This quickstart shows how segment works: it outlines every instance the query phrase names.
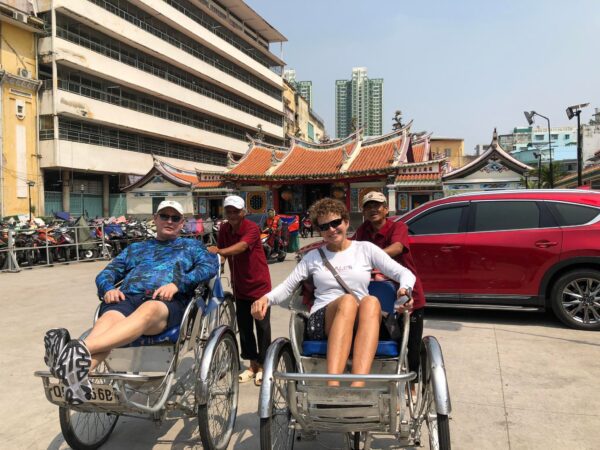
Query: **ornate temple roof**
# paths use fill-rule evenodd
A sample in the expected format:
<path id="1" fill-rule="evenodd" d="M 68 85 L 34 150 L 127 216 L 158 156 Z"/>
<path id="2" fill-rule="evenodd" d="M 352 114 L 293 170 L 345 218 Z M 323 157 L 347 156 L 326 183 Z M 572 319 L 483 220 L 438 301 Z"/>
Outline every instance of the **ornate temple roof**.
<path id="1" fill-rule="evenodd" d="M 380 137 L 362 141 L 360 130 L 346 138 L 325 144 L 316 144 L 296 139 L 292 141 L 289 150 L 279 147 L 272 147 L 260 142 L 253 141 L 246 155 L 232 168 L 223 175 L 226 180 L 260 180 L 267 181 L 311 179 L 317 177 L 323 179 L 334 179 L 383 175 L 395 172 L 400 165 L 406 163 L 410 144 L 409 125 L 401 129 Z"/>
<path id="2" fill-rule="evenodd" d="M 490 159 L 496 160 L 515 172 L 521 175 L 528 171 L 533 170 L 532 167 L 525 164 L 518 160 L 501 148 L 498 142 L 498 137 L 496 129 L 494 129 L 492 141 L 487 151 L 468 164 L 449 173 L 444 176 L 444 180 L 451 180 L 467 176 L 483 168 L 488 165 Z"/>
<path id="3" fill-rule="evenodd" d="M 179 187 L 188 187 L 194 190 L 201 190 L 222 189 L 226 187 L 221 172 L 201 172 L 183 169 L 177 167 L 153 155 L 153 168 L 145 175 L 135 182 L 122 189 L 126 192 L 143 186 L 152 180 L 156 176 L 160 176 Z"/>

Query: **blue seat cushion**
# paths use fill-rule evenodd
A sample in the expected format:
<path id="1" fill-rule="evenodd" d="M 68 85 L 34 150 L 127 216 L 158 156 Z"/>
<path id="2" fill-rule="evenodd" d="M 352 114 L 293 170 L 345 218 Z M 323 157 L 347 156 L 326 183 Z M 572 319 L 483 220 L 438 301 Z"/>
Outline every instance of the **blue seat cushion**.
<path id="1" fill-rule="evenodd" d="M 302 352 L 304 356 L 325 356 L 327 352 L 327 340 L 319 341 L 309 341 L 305 340 L 302 345 Z M 379 341 L 377 346 L 376 357 L 397 357 L 399 354 L 398 344 L 394 341 Z"/>
<path id="2" fill-rule="evenodd" d="M 178 325 L 173 327 L 172 327 L 157 335 L 148 336 L 144 335 L 127 345 L 122 347 L 136 347 L 145 346 L 168 343 L 175 344 L 177 341 L 179 336 L 180 326 Z"/>

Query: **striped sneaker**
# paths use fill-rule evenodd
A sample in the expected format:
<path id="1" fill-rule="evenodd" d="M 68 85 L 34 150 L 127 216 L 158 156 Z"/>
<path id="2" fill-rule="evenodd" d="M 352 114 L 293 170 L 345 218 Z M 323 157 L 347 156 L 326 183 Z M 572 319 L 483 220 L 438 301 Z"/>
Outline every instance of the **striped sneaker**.
<path id="1" fill-rule="evenodd" d="M 45 364 L 47 365 L 52 375 L 56 377 L 56 366 L 59 356 L 67 344 L 70 340 L 69 332 L 63 328 L 59 328 L 55 329 L 51 329 L 47 331 L 44 337 L 45 354 L 44 359 Z"/>
<path id="2" fill-rule="evenodd" d="M 88 377 L 89 370 L 91 363 L 91 355 L 84 343 L 80 340 L 71 340 L 61 353 L 58 359 L 56 369 L 56 375 L 66 387 L 65 392 L 65 399 L 67 403 L 74 405 L 79 405 L 91 399 L 92 387 Z"/>

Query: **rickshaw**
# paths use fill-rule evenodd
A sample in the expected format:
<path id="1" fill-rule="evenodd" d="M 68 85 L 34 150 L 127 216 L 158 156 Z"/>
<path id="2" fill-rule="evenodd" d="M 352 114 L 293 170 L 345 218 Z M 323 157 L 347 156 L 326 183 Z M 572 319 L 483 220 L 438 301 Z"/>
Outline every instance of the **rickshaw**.
<path id="1" fill-rule="evenodd" d="M 260 434 L 261 449 L 293 449 L 296 434 L 299 439 L 313 439 L 323 432 L 343 433 L 349 448 L 369 450 L 376 435 L 385 434 L 394 436 L 394 448 L 418 446 L 423 442 L 422 425 L 426 424 L 430 449 L 450 450 L 449 417 L 451 406 L 442 352 L 438 341 L 432 336 L 423 337 L 420 348 L 420 368 L 418 373 L 408 371 L 407 348 L 410 316 L 407 312 L 403 313 L 402 338 L 399 345 L 396 341 L 379 341 L 371 373 L 367 375 L 354 375 L 350 374 L 332 375 L 326 373 L 327 341 L 309 341 L 304 338 L 308 310 L 302 299 L 301 288 L 297 288 L 290 301 L 291 314 L 288 338 L 277 338 L 267 351 L 259 400 Z M 396 287 L 389 281 L 371 281 L 368 291 L 380 300 L 383 312 L 393 313 L 393 304 L 396 297 Z M 365 381 L 364 387 L 350 387 L 349 382 Z M 341 382 L 339 388 L 326 385 L 329 380 Z M 416 395 L 411 392 L 410 383 L 415 383 Z M 347 367 L 347 373 L 351 365 L 349 360 Z"/>
<path id="2" fill-rule="evenodd" d="M 199 430 L 203 448 L 211 450 L 226 449 L 232 434 L 236 418 L 239 389 L 238 382 L 239 359 L 235 331 L 235 312 L 232 294 L 223 292 L 219 275 L 220 269 L 216 277 L 196 289 L 195 296 L 186 307 L 181 324 L 155 336 L 143 336 L 126 346 L 112 350 L 105 362 L 89 375 L 93 390 L 91 400 L 77 406 L 69 405 L 64 399 L 64 386 L 47 371 L 37 371 L 34 375 L 42 378 L 45 393 L 48 400 L 58 406 L 61 430 L 66 442 L 74 449 L 96 449 L 106 442 L 121 416 L 141 418 L 160 423 L 172 411 L 188 417 L 197 417 Z M 91 330 L 87 330 L 80 338 L 85 338 Z M 94 320 L 98 319 L 98 308 Z"/>

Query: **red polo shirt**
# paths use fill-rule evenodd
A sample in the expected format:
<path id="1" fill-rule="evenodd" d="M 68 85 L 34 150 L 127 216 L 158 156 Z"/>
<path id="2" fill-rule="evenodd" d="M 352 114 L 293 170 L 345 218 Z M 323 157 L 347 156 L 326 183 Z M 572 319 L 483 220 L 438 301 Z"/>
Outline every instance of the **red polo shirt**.
<path id="1" fill-rule="evenodd" d="M 259 226 L 244 217 L 237 232 L 233 231 L 231 224 L 225 223 L 220 226 L 218 237 L 218 248 L 226 248 L 242 241 L 248 243 L 248 249 L 240 254 L 227 257 L 232 278 L 233 291 L 236 298 L 253 301 L 261 297 L 271 291 L 271 282 L 265 254 L 261 243 Z"/>
<path id="2" fill-rule="evenodd" d="M 394 258 L 399 263 L 410 270 L 417 278 L 413 291 L 414 309 L 419 309 L 425 307 L 425 298 L 424 291 L 411 254 L 408 239 L 408 228 L 403 222 L 399 221 L 395 222 L 388 218 L 385 223 L 379 230 L 375 230 L 371 222 L 367 220 L 360 225 L 354 234 L 353 239 L 359 241 L 368 241 L 373 243 L 383 249 L 389 246 L 393 243 L 398 242 L 403 245 L 403 249 L 402 253 Z"/>

